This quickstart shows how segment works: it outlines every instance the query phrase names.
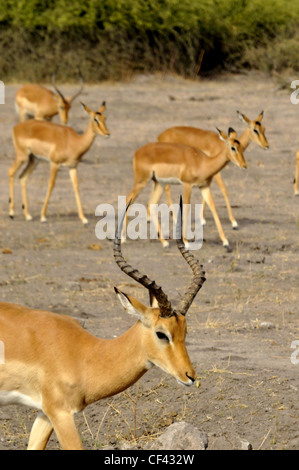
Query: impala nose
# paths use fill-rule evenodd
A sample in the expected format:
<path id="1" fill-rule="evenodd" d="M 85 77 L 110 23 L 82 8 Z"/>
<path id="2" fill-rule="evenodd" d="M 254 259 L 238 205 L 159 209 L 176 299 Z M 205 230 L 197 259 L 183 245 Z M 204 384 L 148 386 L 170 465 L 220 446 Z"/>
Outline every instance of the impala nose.
<path id="1" fill-rule="evenodd" d="M 188 378 L 192 383 L 192 385 L 195 381 L 195 377 L 193 377 L 189 375 L 188 374 L 187 372 L 186 375 Z"/>

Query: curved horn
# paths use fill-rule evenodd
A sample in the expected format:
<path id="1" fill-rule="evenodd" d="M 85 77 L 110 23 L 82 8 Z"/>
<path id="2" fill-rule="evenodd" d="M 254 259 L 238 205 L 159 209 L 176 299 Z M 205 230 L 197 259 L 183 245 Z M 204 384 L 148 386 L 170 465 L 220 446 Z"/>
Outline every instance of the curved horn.
<path id="1" fill-rule="evenodd" d="M 84 81 L 80 68 L 78 71 L 80 79 L 80 87 L 78 92 L 71 97 L 69 101 L 71 102 L 82 93 L 84 86 Z"/>
<path id="2" fill-rule="evenodd" d="M 121 247 L 121 235 L 123 223 L 127 211 L 131 203 L 131 200 L 127 206 L 123 214 L 116 232 L 114 243 L 114 257 L 117 264 L 123 272 L 136 281 L 148 289 L 151 294 L 155 297 L 158 303 L 160 311 L 160 317 L 166 318 L 171 317 L 174 313 L 172 309 L 171 304 L 166 295 L 161 288 L 155 282 L 150 279 L 145 275 L 143 275 L 136 269 L 127 263 L 122 254 Z"/>
<path id="3" fill-rule="evenodd" d="M 180 198 L 180 208 L 176 230 L 177 245 L 182 255 L 192 270 L 193 274 L 193 279 L 189 287 L 181 301 L 179 308 L 176 310 L 182 315 L 186 315 L 186 314 L 190 307 L 199 290 L 200 290 L 206 279 L 205 277 L 205 273 L 202 268 L 204 267 L 198 263 L 200 262 L 186 249 L 183 241 L 182 232 L 182 216 L 183 210 L 182 195 Z"/>
<path id="4" fill-rule="evenodd" d="M 57 93 L 61 98 L 64 102 L 66 101 L 65 98 L 58 88 L 57 89 L 56 82 L 56 75 L 57 71 L 56 69 L 52 76 L 52 84 L 54 88 Z"/>

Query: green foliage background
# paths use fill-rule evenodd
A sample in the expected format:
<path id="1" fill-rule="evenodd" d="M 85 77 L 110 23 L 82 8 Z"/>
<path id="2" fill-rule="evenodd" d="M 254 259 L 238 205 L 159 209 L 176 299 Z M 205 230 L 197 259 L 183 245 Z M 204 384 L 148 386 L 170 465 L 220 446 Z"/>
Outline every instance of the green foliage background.
<path id="1" fill-rule="evenodd" d="M 193 77 L 200 50 L 205 50 L 202 72 L 219 71 L 227 69 L 254 68 L 266 71 L 280 71 L 286 69 L 299 70 L 299 0 L 0 0 L 0 76 L 2 80 L 28 80 L 37 81 L 48 80 L 52 71 L 59 65 L 59 78 L 77 80 L 77 68 L 79 64 L 86 80 L 95 81 L 106 79 L 125 79 L 135 72 L 171 71 L 188 77 Z"/>

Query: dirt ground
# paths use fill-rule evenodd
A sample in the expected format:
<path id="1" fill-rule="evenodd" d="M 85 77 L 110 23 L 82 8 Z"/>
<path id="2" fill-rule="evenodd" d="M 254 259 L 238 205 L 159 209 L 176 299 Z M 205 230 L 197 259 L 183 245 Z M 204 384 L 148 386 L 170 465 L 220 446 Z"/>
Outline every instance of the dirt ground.
<path id="1" fill-rule="evenodd" d="M 119 335 L 131 326 L 134 320 L 124 312 L 114 293 L 113 286 L 117 286 L 147 303 L 147 292 L 124 275 L 114 263 L 111 240 L 97 240 L 95 233 L 97 205 L 105 202 L 117 206 L 118 195 L 127 195 L 133 184 L 132 159 L 135 150 L 147 142 L 154 141 L 160 132 L 173 125 L 187 125 L 214 130 L 216 126 L 225 131 L 231 126 L 241 133 L 243 126 L 236 114 L 237 109 L 254 119 L 262 109 L 270 149 L 267 153 L 252 143 L 245 155 L 248 165 L 246 173 L 231 164 L 222 171 L 240 230 L 232 231 L 223 198 L 215 184 L 211 187 L 222 223 L 233 250 L 227 254 L 220 241 L 211 213 L 207 212 L 203 248 L 195 253 L 204 265 L 207 280 L 188 313 L 187 348 L 198 375 L 197 387 L 185 388 L 157 368 L 153 368 L 132 388 L 117 396 L 92 405 L 76 418 L 86 449 L 98 449 L 105 446 L 119 447 L 124 444 L 142 449 L 173 422 L 185 420 L 208 434 L 209 449 L 240 449 L 242 440 L 248 440 L 254 449 L 299 449 L 298 365 L 291 363 L 292 342 L 299 339 L 298 310 L 299 199 L 294 197 L 292 186 L 295 168 L 295 154 L 299 146 L 297 125 L 299 108 L 290 103 L 290 92 L 278 90 L 276 82 L 259 75 L 234 75 L 211 80 L 189 81 L 174 77 L 137 77 L 127 83 L 108 83 L 86 86 L 81 101 L 96 109 L 104 99 L 107 103 L 107 126 L 112 134 L 109 141 L 99 136 L 79 166 L 80 191 L 85 214 L 91 223 L 85 228 L 77 217 L 75 200 L 67 169 L 61 171 L 48 208 L 48 224 L 40 224 L 39 217 L 46 191 L 49 168 L 46 162 L 41 162 L 28 183 L 29 207 L 34 221 L 25 223 L 21 209 L 20 185 L 16 177 L 16 215 L 14 221 L 8 218 L 8 170 L 14 158 L 11 131 L 17 120 L 14 108 L 14 95 L 19 85 L 6 85 L 6 104 L 0 106 L 1 149 L 0 158 L 0 300 L 71 315 L 82 320 L 89 331 L 105 339 Z M 125 256 L 162 286 L 175 303 L 190 280 L 190 273 L 172 240 L 169 250 L 164 250 L 158 241 L 128 241 L 123 249 Z M 0 409 L 0 449 L 25 449 L 36 411 L 22 407 L 9 406 Z M 77 100 L 70 113 L 70 124 L 78 131 L 84 130 L 88 120 Z M 58 449 L 58 443 L 54 433 L 47 448 Z M 192 202 L 201 202 L 200 190 L 193 190 Z M 139 197 L 138 202 L 147 203 L 149 187 Z M 60 86 L 68 95 L 75 86 Z M 175 187 L 172 194 L 178 198 L 181 188 Z"/>

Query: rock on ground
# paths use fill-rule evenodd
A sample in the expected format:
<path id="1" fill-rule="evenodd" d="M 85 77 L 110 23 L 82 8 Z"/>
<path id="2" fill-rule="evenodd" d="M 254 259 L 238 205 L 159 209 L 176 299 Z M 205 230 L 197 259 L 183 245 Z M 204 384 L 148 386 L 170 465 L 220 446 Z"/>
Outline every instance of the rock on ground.
<path id="1" fill-rule="evenodd" d="M 168 427 L 166 431 L 162 434 L 154 442 L 149 444 L 147 448 L 150 450 L 205 450 L 208 446 L 208 439 L 207 434 L 199 430 L 190 424 L 183 421 L 181 422 L 177 422 Z"/>

